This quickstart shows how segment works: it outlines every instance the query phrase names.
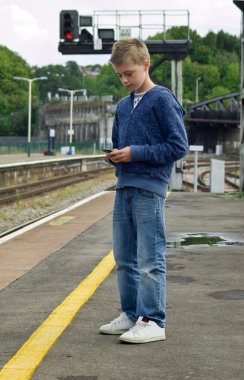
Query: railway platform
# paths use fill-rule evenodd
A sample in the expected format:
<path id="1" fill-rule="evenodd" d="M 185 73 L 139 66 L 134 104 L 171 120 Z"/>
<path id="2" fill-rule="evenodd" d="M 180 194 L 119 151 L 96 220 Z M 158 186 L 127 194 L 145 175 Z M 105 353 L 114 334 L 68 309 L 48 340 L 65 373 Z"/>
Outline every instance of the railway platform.
<path id="1" fill-rule="evenodd" d="M 58 158 L 64 158 L 71 157 L 73 156 L 64 155 L 50 156 L 46 156 L 43 154 L 38 153 L 34 153 L 29 157 L 25 154 L 0 154 L 0 164 L 18 163 L 23 162 L 30 162 L 40 160 L 48 160 Z"/>
<path id="2" fill-rule="evenodd" d="M 171 193 L 166 202 L 167 247 L 167 276 L 168 280 L 166 341 L 137 345 L 119 343 L 118 336 L 109 336 L 98 334 L 98 327 L 119 315 L 119 305 L 111 238 L 112 212 L 114 192 L 104 192 L 78 204 L 55 216 L 0 239 L 0 379 L 11 380 L 19 379 L 50 380 L 121 380 L 125 378 L 133 380 L 180 380 L 184 379 L 203 380 L 242 380 L 244 371 L 243 355 L 244 345 L 244 201 L 221 195 L 206 193 Z"/>
<path id="3" fill-rule="evenodd" d="M 29 157 L 25 154 L 0 154 L 0 164 L 4 164 L 19 163 L 23 162 L 42 161 L 46 161 L 53 160 L 61 158 L 70 158 L 74 157 L 79 158 L 77 157 L 82 157 L 85 155 L 77 154 L 72 155 L 62 154 L 58 154 L 54 156 L 47 156 L 43 154 L 39 153 L 32 153 L 30 157 Z"/>

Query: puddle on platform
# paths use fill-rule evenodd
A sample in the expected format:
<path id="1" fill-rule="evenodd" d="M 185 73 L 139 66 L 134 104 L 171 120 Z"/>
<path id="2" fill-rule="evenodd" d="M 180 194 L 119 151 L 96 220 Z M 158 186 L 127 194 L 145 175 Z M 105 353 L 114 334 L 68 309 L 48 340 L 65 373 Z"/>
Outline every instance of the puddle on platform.
<path id="1" fill-rule="evenodd" d="M 199 246 L 197 245 L 214 246 L 220 247 L 238 245 L 244 246 L 244 242 L 231 240 L 222 236 L 213 235 L 206 233 L 194 233 L 190 234 L 190 233 L 183 236 L 181 236 L 176 240 L 171 240 L 167 241 L 167 248 L 178 248 L 186 246 Z"/>

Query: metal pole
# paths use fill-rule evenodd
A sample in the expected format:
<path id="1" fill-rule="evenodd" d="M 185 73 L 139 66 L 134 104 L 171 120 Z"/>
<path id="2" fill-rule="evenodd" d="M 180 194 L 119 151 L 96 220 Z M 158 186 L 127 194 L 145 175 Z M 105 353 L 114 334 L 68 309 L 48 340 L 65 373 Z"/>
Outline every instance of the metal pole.
<path id="1" fill-rule="evenodd" d="M 12 77 L 17 80 L 23 80 L 28 82 L 29 83 L 29 87 L 28 94 L 29 92 L 28 99 L 28 125 L 27 144 L 27 152 L 29 158 L 31 154 L 31 108 L 32 90 L 32 82 L 35 81 L 40 80 L 44 80 L 48 79 L 48 78 L 44 76 L 30 79 L 28 78 L 16 76 Z"/>
<path id="2" fill-rule="evenodd" d="M 72 142 L 73 126 L 73 97 L 74 91 L 70 91 L 70 139 L 69 137 L 70 148 L 72 151 Z"/>
<path id="3" fill-rule="evenodd" d="M 240 87 L 241 97 L 240 124 L 240 192 L 244 192 L 244 0 L 233 0 L 233 3 L 240 9 L 242 13 L 241 18 L 241 79 Z"/>
<path id="4" fill-rule="evenodd" d="M 241 103 L 240 122 L 240 188 L 240 192 L 244 192 L 244 12 L 242 8 L 242 13 L 241 34 L 241 90 Z"/>
<path id="5" fill-rule="evenodd" d="M 201 79 L 201 77 L 198 77 L 196 80 L 196 91 L 195 98 L 195 102 L 198 103 L 199 99 L 199 82 Z"/>
<path id="6" fill-rule="evenodd" d="M 194 160 L 194 192 L 197 192 L 198 176 L 198 151 L 195 151 Z"/>
<path id="7" fill-rule="evenodd" d="M 172 90 L 174 94 L 180 103 L 181 105 L 182 103 L 183 80 L 182 77 L 182 61 L 176 60 L 172 60 L 171 63 L 171 84 Z"/>
<path id="8" fill-rule="evenodd" d="M 196 91 L 195 98 L 195 102 L 198 103 L 198 79 L 196 79 Z"/>
<path id="9" fill-rule="evenodd" d="M 31 106 L 32 88 L 32 80 L 30 79 L 28 80 L 29 84 L 29 89 L 28 106 L 28 129 L 27 146 L 27 152 L 29 158 L 31 154 Z"/>
<path id="10" fill-rule="evenodd" d="M 68 132 L 69 136 L 69 153 L 67 154 L 72 154 L 72 136 L 74 132 L 73 129 L 73 97 L 74 93 L 81 92 L 83 92 L 83 95 L 86 95 L 86 89 L 82 89 L 72 90 L 62 88 L 58 88 L 58 91 L 64 92 L 68 92 L 70 95 L 70 124 Z"/>
<path id="11" fill-rule="evenodd" d="M 173 59 L 175 60 L 171 60 L 171 78 L 172 90 L 179 103 L 182 104 L 182 91 L 183 87 L 182 68 L 182 60 Z M 179 159 L 174 165 L 172 179 L 171 183 L 173 191 L 174 190 L 182 190 L 183 186 L 183 174 L 181 170 L 176 170 L 177 166 L 182 168 L 182 159 Z"/>

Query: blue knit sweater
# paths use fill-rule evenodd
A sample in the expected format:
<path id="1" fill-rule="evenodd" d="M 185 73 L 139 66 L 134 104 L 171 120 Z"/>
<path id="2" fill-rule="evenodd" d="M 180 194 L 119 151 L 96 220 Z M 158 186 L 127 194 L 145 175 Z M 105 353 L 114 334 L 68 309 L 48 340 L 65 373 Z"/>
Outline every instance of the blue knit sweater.
<path id="1" fill-rule="evenodd" d="M 113 148 L 121 149 L 127 146 L 131 146 L 131 161 L 127 163 L 116 163 L 116 175 L 118 178 L 116 189 L 120 189 L 129 186 L 136 187 L 154 192 L 164 197 L 166 196 L 167 188 L 174 162 L 185 156 L 188 151 L 188 143 L 183 120 L 185 112 L 172 93 L 167 89 L 161 86 L 155 86 L 145 94 L 134 110 L 133 106 L 134 92 L 122 99 L 117 106 L 112 135 Z"/>

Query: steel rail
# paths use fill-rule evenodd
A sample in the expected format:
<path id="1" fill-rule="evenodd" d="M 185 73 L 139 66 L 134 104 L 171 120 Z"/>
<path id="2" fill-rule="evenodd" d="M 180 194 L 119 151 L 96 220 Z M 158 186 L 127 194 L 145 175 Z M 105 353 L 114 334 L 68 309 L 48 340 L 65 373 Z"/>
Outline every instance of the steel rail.
<path id="1" fill-rule="evenodd" d="M 7 188 L 1 190 L 0 205 L 3 205 L 20 200 L 20 199 L 27 198 L 47 192 L 48 192 L 77 183 L 85 181 L 94 178 L 102 173 L 111 172 L 114 168 L 109 167 L 107 168 L 102 168 L 98 169 L 90 170 L 86 172 L 70 174 L 66 176 L 60 177 L 39 181 L 33 183 L 27 184 L 23 184 L 19 186 L 14 186 Z"/>

